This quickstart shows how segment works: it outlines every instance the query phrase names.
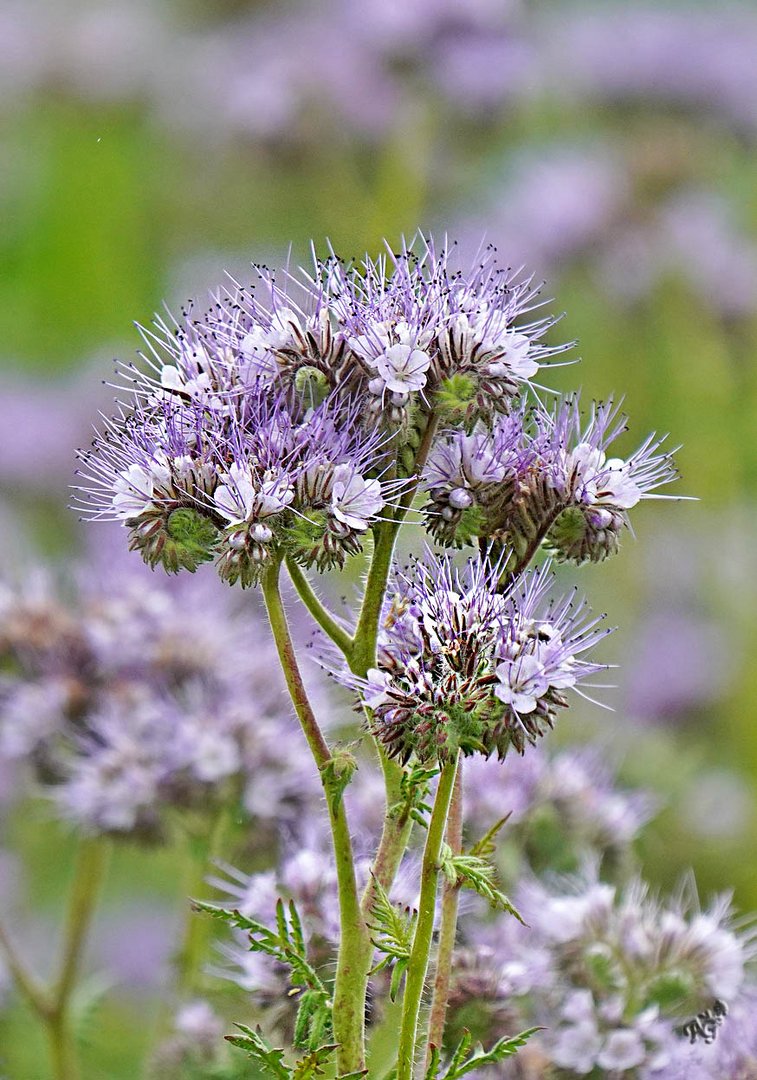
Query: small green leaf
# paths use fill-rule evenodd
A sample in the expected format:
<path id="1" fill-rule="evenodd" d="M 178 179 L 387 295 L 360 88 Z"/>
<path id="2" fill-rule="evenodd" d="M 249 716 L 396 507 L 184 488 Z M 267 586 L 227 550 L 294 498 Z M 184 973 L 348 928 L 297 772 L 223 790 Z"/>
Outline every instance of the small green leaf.
<path id="1" fill-rule="evenodd" d="M 535 1033 L 544 1029 L 535 1027 L 510 1037 L 506 1036 L 497 1041 L 488 1051 L 480 1050 L 469 1053 L 473 1040 L 470 1032 L 466 1030 L 452 1056 L 445 1072 L 440 1076 L 438 1069 L 439 1065 L 439 1055 L 434 1049 L 425 1080 L 457 1080 L 470 1072 L 500 1061 L 517 1053 Z M 433 1063 L 435 1072 L 430 1067 Z"/>
<path id="2" fill-rule="evenodd" d="M 390 1000 L 395 1000 L 411 954 L 416 915 L 392 903 L 386 891 L 374 877 L 375 896 L 372 911 L 374 922 L 368 927 L 375 935 L 372 940 L 377 949 L 384 954 L 383 959 L 377 964 L 372 974 L 394 963 L 390 985 Z"/>
<path id="3" fill-rule="evenodd" d="M 496 868 L 488 860 L 472 854 L 454 854 L 446 843 L 442 849 L 440 860 L 440 869 L 451 885 L 470 888 L 489 901 L 493 907 L 511 914 L 525 926 L 524 920 L 507 896 L 499 889 L 496 878 Z"/>
<path id="4" fill-rule="evenodd" d="M 344 791 L 350 782 L 357 768 L 356 760 L 350 751 L 345 748 L 334 752 L 331 757 L 321 768 L 321 775 L 332 815 L 336 813 L 341 803 Z"/>
<path id="5" fill-rule="evenodd" d="M 313 1049 L 304 1057 L 297 1062 L 292 1072 L 292 1080 L 312 1080 L 316 1077 L 323 1075 L 323 1068 L 337 1049 L 337 1044 L 326 1044 Z"/>
<path id="6" fill-rule="evenodd" d="M 282 1049 L 270 1047 L 258 1032 L 242 1024 L 235 1025 L 243 1034 L 239 1036 L 226 1036 L 226 1040 L 232 1045 L 244 1051 L 265 1071 L 278 1080 L 292 1080 L 292 1070 L 284 1064 L 284 1053 Z"/>
<path id="7" fill-rule="evenodd" d="M 511 815 L 511 811 L 494 824 L 471 848 L 468 854 L 475 857 L 491 859 L 495 852 L 495 846 L 494 842 L 497 835 L 509 819 Z"/>

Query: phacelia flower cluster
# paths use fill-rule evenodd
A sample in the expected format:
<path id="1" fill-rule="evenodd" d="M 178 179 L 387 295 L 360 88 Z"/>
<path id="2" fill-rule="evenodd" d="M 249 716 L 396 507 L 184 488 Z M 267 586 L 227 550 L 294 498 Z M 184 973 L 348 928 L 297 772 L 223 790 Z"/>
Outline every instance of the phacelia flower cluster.
<path id="1" fill-rule="evenodd" d="M 617 551 L 621 532 L 628 523 L 628 511 L 660 486 L 672 482 L 677 476 L 670 454 L 661 451 L 662 440 L 650 435 L 629 458 L 608 457 L 608 448 L 625 429 L 625 419 L 612 402 L 592 406 L 586 419 L 582 417 L 578 397 L 557 404 L 552 410 L 523 406 L 506 416 L 496 418 L 491 428 L 478 423 L 472 430 L 451 430 L 441 435 L 426 465 L 423 481 L 430 498 L 425 508 L 428 531 L 441 543 L 459 546 L 478 538 L 511 547 L 516 562 L 532 554 L 543 540 L 557 558 L 576 562 L 599 561 Z"/>
<path id="2" fill-rule="evenodd" d="M 345 672 L 337 674 L 346 684 L 358 688 L 372 716 L 371 729 L 392 755 L 405 762 L 413 754 L 419 761 L 453 761 L 458 751 L 504 757 L 511 746 L 521 754 L 553 725 L 558 712 L 569 704 L 566 694 L 604 667 L 583 657 L 607 632 L 574 596 L 549 599 L 550 575 L 547 568 L 532 572 L 502 587 L 504 562 L 493 566 L 481 557 L 471 560 L 461 572 L 448 558 L 438 559 L 429 554 L 425 562 L 415 562 L 409 572 L 397 575 L 397 591 L 385 613 L 379 641 L 378 664 L 362 681 Z"/>
<path id="3" fill-rule="evenodd" d="M 421 238 L 417 245 L 359 263 L 315 259 L 312 273 L 283 274 L 282 283 L 266 268 L 258 268 L 257 286 L 238 286 L 199 318 L 187 310 L 179 323 L 157 319 L 153 330 L 142 330 L 146 347 L 142 367 L 124 366 L 126 399 L 83 457 L 79 502 L 90 517 L 119 520 L 129 530 L 129 543 L 150 564 L 174 572 L 214 559 L 222 579 L 253 586 L 266 566 L 287 554 L 303 565 L 321 570 L 342 565 L 401 496 L 409 502 L 441 417 L 467 431 L 476 422 L 488 427 L 509 413 L 540 368 L 560 347 L 542 341 L 553 320 L 533 315 L 539 304 L 530 280 L 498 267 L 494 251 L 488 248 L 469 274 L 453 268 L 452 252 Z"/>
<path id="4" fill-rule="evenodd" d="M 272 676 L 277 661 L 263 622 L 253 610 L 242 615 L 201 580 L 159 587 L 139 574 L 111 575 L 107 588 L 89 568 L 76 593 L 66 596 L 49 577 L 30 577 L 23 587 L 0 586 L 0 760 L 27 767 L 62 816 L 88 831 L 153 841 L 164 838 L 173 811 L 207 811 L 224 799 L 244 806 L 250 815 L 284 824 L 304 799 L 317 798 L 318 778 L 312 776 L 307 750 L 294 735 L 293 720 L 280 681 Z M 282 740 L 290 747 L 282 761 Z"/>
<path id="5" fill-rule="evenodd" d="M 464 991 L 473 984 L 471 970 L 489 971 L 490 1012 L 499 999 L 516 1013 L 516 1021 L 545 1025 L 531 1050 L 541 1056 L 544 1073 L 557 1069 L 566 1077 L 606 1075 L 648 1080 L 679 1074 L 677 1066 L 691 1059 L 691 1046 L 681 1029 L 685 1022 L 720 999 L 738 1013 L 742 995 L 750 994 L 747 969 L 755 954 L 754 931 L 734 920 L 727 897 L 718 898 L 702 910 L 689 881 L 671 899 L 657 899 L 638 878 L 622 888 L 600 881 L 590 867 L 580 876 L 551 886 L 535 881 L 524 883 L 517 892 L 518 907 L 530 926 L 526 932 L 512 921 L 474 927 L 472 946 L 463 952 L 452 1001 L 457 1009 L 473 1003 Z M 716 1068 L 702 1072 L 709 1077 L 732 1075 Z M 481 1008 L 485 1003 L 486 993 L 479 998 Z"/>

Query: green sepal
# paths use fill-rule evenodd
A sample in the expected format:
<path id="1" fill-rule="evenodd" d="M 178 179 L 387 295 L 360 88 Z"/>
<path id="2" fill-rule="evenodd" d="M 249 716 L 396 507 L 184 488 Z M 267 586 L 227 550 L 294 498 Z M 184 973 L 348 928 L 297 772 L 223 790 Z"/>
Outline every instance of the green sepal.
<path id="1" fill-rule="evenodd" d="M 460 418 L 466 415 L 475 400 L 477 392 L 477 383 L 471 376 L 460 373 L 456 373 L 442 381 L 436 392 L 434 403 L 446 419 Z"/>
<path id="2" fill-rule="evenodd" d="M 273 1048 L 264 1040 L 260 1033 L 243 1024 L 235 1024 L 242 1035 L 230 1035 L 225 1037 L 226 1041 L 245 1052 L 249 1057 L 253 1059 L 262 1070 L 277 1080 L 292 1080 L 292 1071 L 284 1062 L 284 1051 L 279 1048 Z"/>
<path id="3" fill-rule="evenodd" d="M 163 565 L 173 573 L 182 568 L 194 572 L 200 565 L 213 559 L 219 539 L 219 531 L 209 517 L 192 508 L 183 507 L 175 510 L 168 516 L 166 530 L 168 538 L 164 547 L 162 557 Z"/>

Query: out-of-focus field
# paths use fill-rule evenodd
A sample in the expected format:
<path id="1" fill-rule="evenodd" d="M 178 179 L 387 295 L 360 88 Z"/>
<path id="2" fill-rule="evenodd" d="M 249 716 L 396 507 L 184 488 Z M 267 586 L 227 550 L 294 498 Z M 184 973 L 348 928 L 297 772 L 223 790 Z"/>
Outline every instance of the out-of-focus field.
<path id="1" fill-rule="evenodd" d="M 648 879 L 667 888 L 691 865 L 703 894 L 732 887 L 740 910 L 757 909 L 757 616 L 757 73 L 757 15 L 751 5 L 528 3 L 504 0 L 243 4 L 49 2 L 0 5 L 0 104 L 4 166 L 0 180 L 0 528 L 4 572 L 82 552 L 82 528 L 67 507 L 76 445 L 85 443 L 98 409 L 107 407 L 112 356 L 128 357 L 139 344 L 131 321 L 146 322 L 163 301 L 174 308 L 222 281 L 224 267 L 243 278 L 248 261 L 307 260 L 310 239 L 351 256 L 422 229 L 456 238 L 472 258 L 482 237 L 498 245 L 503 261 L 531 266 L 565 316 L 554 333 L 578 339 L 581 364 L 544 373 L 544 384 L 560 390 L 580 385 L 586 398 L 624 395 L 636 444 L 650 429 L 671 432 L 683 478 L 677 489 L 701 502 L 645 503 L 618 559 L 575 575 L 594 604 L 620 626 L 608 649 L 618 668 L 611 715 L 582 706 L 554 737 L 566 743 L 593 738 L 622 751 L 622 777 L 659 793 L 664 808 L 644 835 L 643 860 Z M 117 851 L 98 934 L 101 955 L 116 955 L 121 984 L 92 1021 L 94 1077 L 133 1078 L 157 1002 L 160 968 L 168 962 L 176 913 L 178 856 L 125 846 Z M 28 947 L 42 967 L 70 870 L 71 837 L 41 802 L 20 797 L 12 769 L 0 772 L 0 892 L 31 913 Z M 0 1013 L 0 1074 L 16 1080 L 40 1080 L 38 1038 L 21 1004 Z M 127 964 L 132 934 L 144 963 L 141 982 Z"/>

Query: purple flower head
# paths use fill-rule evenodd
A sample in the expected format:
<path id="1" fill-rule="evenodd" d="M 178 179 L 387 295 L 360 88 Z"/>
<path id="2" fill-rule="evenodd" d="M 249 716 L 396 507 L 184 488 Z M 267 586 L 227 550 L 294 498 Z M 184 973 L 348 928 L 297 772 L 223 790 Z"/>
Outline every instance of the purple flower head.
<path id="1" fill-rule="evenodd" d="M 537 941 L 552 953 L 553 982 L 530 1007 L 559 1017 L 543 1044 L 553 1064 L 585 1073 L 595 1067 L 633 1076 L 633 1070 L 645 1065 L 651 1076 L 668 1061 L 680 1025 L 718 999 L 736 1003 L 741 994 L 746 964 L 755 956 L 754 931 L 741 928 L 732 919 L 728 897 L 718 897 L 708 909 L 701 909 L 690 881 L 669 901 L 658 900 L 638 879 L 622 891 L 599 882 L 591 871 L 583 882 L 574 882 L 574 891 L 555 893 L 534 882 L 522 891 L 523 910 Z"/>
<path id="2" fill-rule="evenodd" d="M 496 418 L 491 429 L 479 422 L 470 433 L 463 430 L 443 431 L 433 447 L 423 475 L 424 487 L 429 493 L 429 502 L 424 508 L 427 529 L 434 539 L 446 544 L 458 546 L 469 543 L 477 536 L 487 536 L 499 531 L 499 525 L 518 493 L 521 477 L 525 475 L 536 458 L 526 435 L 528 409 L 525 403 L 509 414 Z"/>
<path id="3" fill-rule="evenodd" d="M 416 453 L 433 412 L 458 422 L 510 413 L 514 400 L 555 350 L 541 341 L 552 320 L 532 315 L 541 304 L 530 281 L 498 267 L 494 250 L 487 247 L 470 273 L 455 267 L 455 247 L 438 249 L 421 235 L 413 243 L 364 262 L 343 263 L 335 255 L 315 260 L 312 271 L 285 269 L 279 276 L 259 266 L 257 283 L 248 287 L 237 284 L 199 317 L 189 307 L 180 320 L 159 318 L 141 331 L 145 345 L 141 366 L 122 367 L 124 401 L 83 458 L 78 499 L 89 517 L 117 519 L 128 528 L 130 543 L 150 565 L 176 572 L 215 558 L 220 575 L 230 583 L 256 584 L 263 566 L 288 551 L 304 564 L 327 570 L 361 549 L 362 536 L 377 522 L 388 500 L 414 474 Z M 460 447 L 457 455 L 475 483 L 474 451 Z M 448 501 L 453 517 L 465 495 L 450 488 Z M 493 455 L 501 454 L 507 437 L 504 427 L 496 432 Z M 384 481 L 390 468 L 397 480 Z"/>
<path id="4" fill-rule="evenodd" d="M 213 339 L 191 350 L 166 342 L 175 363 L 160 367 L 159 377 L 131 370 L 131 410 L 107 423 L 92 452 L 83 455 L 81 499 L 90 517 L 119 519 L 129 529 L 130 543 L 152 567 L 159 562 L 168 570 L 191 569 L 216 556 L 219 574 L 231 583 L 254 584 L 269 559 L 287 548 L 308 565 L 341 565 L 347 555 L 360 550 L 361 537 L 378 518 L 388 497 L 399 486 L 382 484 L 387 435 L 363 427 L 360 410 L 353 401 L 330 396 L 318 404 L 249 370 L 223 346 L 212 358 Z M 209 381 L 198 395 L 186 389 L 198 381 L 198 364 Z"/>
<path id="5" fill-rule="evenodd" d="M 630 458 L 608 457 L 608 447 L 625 428 L 625 419 L 612 402 L 593 406 L 584 420 L 577 397 L 557 404 L 551 411 L 523 403 L 507 415 L 496 418 L 490 429 L 479 424 L 471 431 L 444 431 L 433 446 L 423 477 L 430 499 L 424 510 L 427 530 L 440 542 L 458 546 L 482 538 L 511 547 L 517 564 L 523 553 L 534 551 L 544 539 L 558 558 L 579 561 L 601 559 L 618 550 L 620 530 L 628 524 L 628 511 L 643 498 L 662 498 L 651 491 L 678 478 L 669 453 L 659 451 L 664 440 L 650 436 Z"/>
<path id="6" fill-rule="evenodd" d="M 678 477 L 670 452 L 659 452 L 664 439 L 651 434 L 629 458 L 608 457 L 608 447 L 626 428 L 626 420 L 612 400 L 599 405 L 593 404 L 584 422 L 577 397 L 558 405 L 553 412 L 541 420 L 542 429 L 535 439 L 553 495 L 552 499 L 544 498 L 541 486 L 537 495 L 538 512 L 553 519 L 547 542 L 558 558 L 579 562 L 598 561 L 617 551 L 620 531 L 628 524 L 627 512 L 642 499 L 667 497 L 653 494 L 656 488 L 672 482 Z"/>
<path id="7" fill-rule="evenodd" d="M 574 605 L 573 596 L 554 601 L 547 597 L 551 577 L 546 570 L 533 572 L 501 593 L 502 563 L 493 566 L 479 557 L 469 561 L 461 572 L 447 559 L 430 555 L 397 578 L 397 592 L 386 612 L 379 642 L 379 665 L 362 681 L 347 673 L 336 673 L 344 683 L 358 689 L 372 713 L 372 730 L 387 746 L 389 753 L 405 761 L 413 754 L 422 761 L 452 758 L 457 752 L 505 755 L 511 746 L 521 753 L 553 724 L 558 709 L 568 705 L 565 692 L 603 668 L 582 658 L 608 631 L 597 629 L 598 619 L 588 616 L 584 604 Z"/>
<path id="8" fill-rule="evenodd" d="M 702 911 L 690 881 L 670 900 L 657 899 L 641 881 L 633 881 L 623 889 L 598 881 L 595 868 L 587 868 L 579 879 L 563 881 L 558 890 L 533 881 L 522 886 L 517 904 L 529 924 L 528 943 L 512 924 L 500 938 L 500 954 L 506 971 L 533 952 L 550 958 L 541 977 L 512 990 L 527 1022 L 548 1022 L 548 1028 L 539 1038 L 539 1045 L 553 1065 L 583 1075 L 595 1069 L 630 1076 L 666 1076 L 665 1067 L 685 1049 L 679 1025 L 720 999 L 738 1007 L 748 962 L 755 956 L 754 933 L 733 920 L 728 898 L 720 897 Z"/>
<path id="9" fill-rule="evenodd" d="M 329 284 L 336 316 L 351 350 L 365 368 L 369 390 L 377 399 L 375 409 L 405 409 L 413 392 L 423 401 L 441 404 L 469 418 L 508 411 L 512 401 L 549 357 L 567 347 L 546 347 L 541 340 L 553 322 L 548 316 L 529 320 L 528 316 L 542 305 L 530 279 L 498 266 L 495 248 L 487 246 L 470 269 L 460 267 L 455 245 L 436 248 L 433 241 L 419 236 L 418 242 L 359 265 L 335 263 Z"/>
<path id="10" fill-rule="evenodd" d="M 60 814 L 84 830 L 153 841 L 163 839 L 174 811 L 208 809 L 237 792 L 249 815 L 284 822 L 314 798 L 319 779 L 311 775 L 307 747 L 300 745 L 280 680 L 273 678 L 276 656 L 263 623 L 253 609 L 242 615 L 233 608 L 230 595 L 212 588 L 212 581 L 146 582 L 138 564 L 129 574 L 110 560 L 107 588 L 90 564 L 65 604 L 50 580 L 30 579 L 23 588 L 0 587 L 0 757 L 17 768 L 25 764 Z"/>

